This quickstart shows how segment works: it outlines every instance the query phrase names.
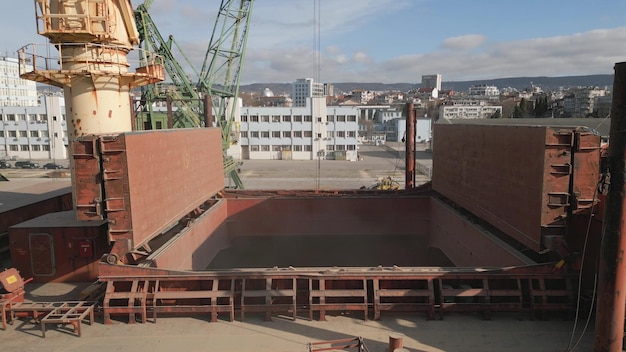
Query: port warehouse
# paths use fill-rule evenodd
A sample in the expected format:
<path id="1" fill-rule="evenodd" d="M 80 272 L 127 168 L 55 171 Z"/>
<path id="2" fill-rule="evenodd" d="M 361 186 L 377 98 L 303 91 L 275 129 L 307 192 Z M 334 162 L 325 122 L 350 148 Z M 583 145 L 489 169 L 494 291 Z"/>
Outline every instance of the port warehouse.
<path id="1" fill-rule="evenodd" d="M 185 130 L 124 134 L 114 142 L 123 140 L 126 148 L 121 161 L 129 177 L 120 181 L 129 192 L 129 211 L 113 224 L 104 222 L 67 221 L 75 212 L 48 214 L 14 224 L 8 229 L 13 263 L 24 275 L 39 281 L 68 281 L 100 279 L 108 285 L 110 313 L 141 314 L 148 304 L 145 298 L 138 307 L 128 308 L 131 296 L 142 293 L 183 290 L 201 292 L 219 290 L 210 286 L 215 282 L 240 295 L 253 287 L 254 295 L 273 302 L 272 295 L 283 289 L 319 295 L 300 300 L 320 314 L 327 309 L 351 309 L 364 311 L 364 305 L 371 308 L 382 289 L 398 288 L 394 294 L 413 295 L 413 301 L 392 308 L 432 312 L 435 303 L 441 304 L 444 296 L 476 295 L 475 304 L 453 306 L 484 310 L 488 307 L 515 310 L 539 309 L 572 310 L 573 271 L 554 271 L 555 244 L 567 238 L 570 250 L 577 251 L 585 226 L 574 226 L 588 219 L 589 206 L 572 210 L 568 221 L 560 221 L 568 203 L 547 201 L 568 193 L 565 173 L 545 171 L 547 165 L 564 165 L 556 159 L 571 147 L 571 142 L 557 140 L 577 135 L 588 141 L 582 153 L 577 153 L 579 180 L 595 183 L 599 170 L 599 136 L 576 128 L 467 126 L 452 125 L 436 129 L 441 145 L 435 137 L 433 187 L 395 192 L 339 191 L 252 191 L 224 190 L 220 168 L 208 167 L 215 159 L 210 156 L 181 164 L 177 148 L 186 149 L 196 139 L 220 141 L 213 129 L 196 130 L 196 136 Z M 205 270 L 222 250 L 249 238 L 309 238 L 327 238 L 323 245 L 332 249 L 335 237 L 358 238 L 345 258 L 359 257 L 360 242 L 379 241 L 381 237 L 415 239 L 423 248 L 414 252 L 429 255 L 434 262 L 412 261 L 412 253 L 390 248 L 393 253 L 403 253 L 405 266 L 395 266 L 393 260 L 385 263 L 373 258 L 368 270 L 345 264 L 342 272 L 333 272 L 334 262 L 318 266 L 328 279 L 304 280 L 312 271 L 292 267 L 287 274 L 280 268 L 250 269 L 248 277 L 236 262 L 231 272 Z M 510 187 L 499 178 L 489 183 L 488 196 L 453 178 L 460 170 L 468 181 L 483 175 L 485 180 L 493 180 L 498 171 L 526 175 L 518 179 L 519 187 Z M 289 305 L 247 303 L 243 298 L 225 306 L 272 312 L 276 309 L 289 309 Z M 132 147 L 143 144 L 172 149 L 171 153 L 157 153 L 164 162 L 156 164 L 139 157 L 149 152 Z M 110 244 L 132 248 L 129 255 L 107 263 L 100 262 L 102 257 L 114 250 Z M 38 264 L 28 257 L 29 247 L 42 242 L 48 244 L 49 255 L 38 255 Z M 203 167 L 216 175 L 202 174 L 208 179 L 221 182 L 187 179 L 191 167 Z M 81 189 L 79 182 L 75 192 L 78 204 L 96 198 L 90 190 Z M 507 154 L 508 158 L 486 158 L 465 143 L 480 143 L 489 155 Z M 502 301 L 486 304 L 490 285 L 501 289 Z M 75 152 L 75 166 L 81 170 L 89 170 L 91 159 Z M 574 184 L 580 199 L 594 199 L 587 184 Z M 131 205 L 132 193 L 151 191 L 147 202 Z M 87 205 L 77 209 L 79 218 L 93 216 Z M 320 304 L 320 291 L 329 292 L 328 300 L 335 303 Z M 350 298 L 351 284 L 359 290 L 357 302 Z M 469 130 L 482 138 L 458 139 Z M 511 139 L 506 131 L 511 129 L 526 138 Z M 176 165 L 168 171 L 151 169 L 159 165 Z M 183 207 L 162 207 L 183 200 Z M 600 221 L 594 220 L 591 227 L 595 232 L 600 226 Z M 535 253 L 529 257 L 521 254 L 520 248 Z M 436 163 L 445 159 L 464 164 Z M 516 153 L 527 155 L 521 164 Z M 192 284 L 182 276 L 205 284 Z M 145 177 L 152 174 L 161 174 L 159 179 Z M 190 212 L 181 218 L 180 209 Z M 542 197 L 525 197 L 529 192 Z M 115 308 L 116 301 L 127 308 Z M 517 143 L 532 147 L 516 148 Z M 307 248 L 295 248 L 305 254 Z M 325 256 L 324 251 L 311 256 Z M 548 291 L 556 295 L 549 300 Z M 518 267 L 508 271 L 502 267 Z"/>

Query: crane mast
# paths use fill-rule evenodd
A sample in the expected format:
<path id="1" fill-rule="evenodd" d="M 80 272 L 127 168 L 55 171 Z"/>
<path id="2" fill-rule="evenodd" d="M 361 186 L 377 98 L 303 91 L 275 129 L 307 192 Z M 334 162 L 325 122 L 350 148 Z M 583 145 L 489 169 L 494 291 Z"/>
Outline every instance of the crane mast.
<path id="1" fill-rule="evenodd" d="M 235 140 L 234 136 L 233 125 L 237 111 L 241 68 L 243 63 L 252 8 L 254 0 L 223 0 L 220 8 L 202 68 L 198 84 L 200 90 L 207 93 L 216 98 L 215 104 L 217 121 L 222 130 L 223 149 L 228 149 Z"/>
<path id="2" fill-rule="evenodd" d="M 194 84 L 185 72 L 173 53 L 174 44 L 190 68 L 194 67 L 171 36 L 165 41 L 147 11 L 154 0 L 147 0 L 136 8 L 135 15 L 142 45 L 163 57 L 165 70 L 172 83 L 172 88 L 167 92 L 177 109 L 173 123 L 176 128 L 202 126 L 201 107 L 202 100 L 206 95 L 211 97 L 216 123 L 221 130 L 224 159 L 224 171 L 233 181 L 236 188 L 244 188 L 237 172 L 237 162 L 227 153 L 232 145 L 237 143 L 235 123 L 237 114 L 240 77 L 245 51 L 251 15 L 253 0 L 222 0 L 213 29 L 209 45 L 200 72 L 194 72 L 198 77 L 198 82 Z M 150 116 L 152 103 L 157 99 L 160 93 L 153 86 L 143 89 L 142 99 L 144 111 Z"/>

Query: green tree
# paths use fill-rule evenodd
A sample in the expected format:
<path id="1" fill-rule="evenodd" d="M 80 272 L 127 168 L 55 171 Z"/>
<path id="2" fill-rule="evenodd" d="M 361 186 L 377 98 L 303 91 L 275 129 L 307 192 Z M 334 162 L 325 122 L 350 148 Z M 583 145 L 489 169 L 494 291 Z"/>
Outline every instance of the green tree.
<path id="1" fill-rule="evenodd" d="M 548 110 L 548 103 L 547 96 L 543 96 L 545 97 L 541 97 L 536 101 L 534 111 L 534 116 L 537 117 L 541 117 L 545 115 L 545 114 Z"/>
<path id="2" fill-rule="evenodd" d="M 491 118 L 495 119 L 500 118 L 502 117 L 500 111 L 501 110 L 497 110 L 491 115 L 490 119 Z"/>
<path id="3" fill-rule="evenodd" d="M 526 113 L 526 106 L 527 104 L 525 98 L 522 98 L 519 104 L 515 106 L 513 113 L 513 118 L 521 118 L 525 117 Z"/>

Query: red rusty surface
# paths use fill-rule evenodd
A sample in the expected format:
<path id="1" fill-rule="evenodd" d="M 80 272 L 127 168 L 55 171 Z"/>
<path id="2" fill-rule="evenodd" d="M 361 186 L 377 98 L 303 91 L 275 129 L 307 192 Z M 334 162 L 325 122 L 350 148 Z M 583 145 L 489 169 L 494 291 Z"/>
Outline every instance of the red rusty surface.
<path id="1" fill-rule="evenodd" d="M 106 236 L 106 226 L 104 221 L 85 222 L 76 220 L 74 211 L 52 213 L 21 223 L 10 228 L 9 233 L 11 257 L 13 266 L 19 270 L 26 277 L 32 277 L 34 282 L 57 282 L 92 281 L 96 279 L 98 274 L 98 263 L 101 257 L 110 250 Z"/>
<path id="2" fill-rule="evenodd" d="M 246 198 L 228 199 L 228 231 L 231 236 L 280 235 L 296 236 L 301 235 L 379 235 L 384 234 L 428 236 L 430 220 L 430 198 L 417 196 L 397 197 L 371 196 L 363 195 L 350 197 L 300 197 Z"/>
<path id="3" fill-rule="evenodd" d="M 9 227 L 20 223 L 52 212 L 56 212 L 70 210 L 72 209 L 72 195 L 69 188 L 64 191 L 55 192 L 48 198 L 37 200 L 18 208 L 13 209 L 0 213 L 0 233 L 7 232 Z"/>
<path id="4" fill-rule="evenodd" d="M 99 136 L 95 158 L 85 158 L 88 162 L 76 162 L 77 175 L 85 174 L 84 182 L 76 182 L 77 204 L 94 203 L 94 199 L 102 199 L 99 212 L 109 221 L 110 240 L 127 243 L 120 248 L 132 249 L 137 248 L 196 208 L 224 188 L 224 182 L 220 130 L 215 128 L 187 129 L 152 131 Z M 90 218 L 91 211 L 97 212 L 98 205 L 91 209 L 85 206 L 90 212 L 80 212 L 79 219 Z M 95 175 L 93 167 L 98 159 L 102 160 L 102 169 Z M 92 184 L 102 179 L 103 186 Z M 106 200 L 102 198 L 101 188 L 106 196 Z M 89 143 L 84 143 L 86 150 Z"/>
<path id="5" fill-rule="evenodd" d="M 574 169 L 573 186 L 573 190 L 576 195 L 576 209 L 573 209 L 574 213 L 580 212 L 593 206 L 599 207 L 598 200 L 600 195 L 596 191 L 600 177 L 601 150 L 600 146 L 601 142 L 600 136 L 587 132 L 580 132 L 576 137 L 576 150 L 574 154 L 575 159 L 573 165 Z M 597 214 L 604 214 L 600 212 Z"/>
<path id="6" fill-rule="evenodd" d="M 547 235 L 565 236 L 567 211 L 575 211 L 569 187 L 570 177 L 574 174 L 574 190 L 582 193 L 577 197 L 581 199 L 593 198 L 593 193 L 589 194 L 589 184 L 597 181 L 599 165 L 599 137 L 589 134 L 582 137 L 585 150 L 580 151 L 573 150 L 576 128 L 555 129 L 550 127 L 527 126 L 447 125 L 439 124 L 435 127 L 433 154 L 433 189 L 493 225 L 519 242 L 536 251 L 543 250 L 543 237 Z M 575 156 L 573 167 L 571 154 L 581 153 Z"/>
<path id="7" fill-rule="evenodd" d="M 103 197 L 102 188 L 102 178 L 100 166 L 100 155 L 98 151 L 98 136 L 85 136 L 71 143 L 72 150 L 73 166 L 72 178 L 74 197 L 74 207 L 77 219 L 86 221 L 91 220 L 103 220 L 104 218 L 101 207 L 101 202 Z"/>
<path id="8" fill-rule="evenodd" d="M 432 198 L 431 207 L 430 246 L 441 249 L 452 262 L 458 267 L 505 266 L 518 266 L 529 265 L 533 262 L 505 244 L 500 240 L 482 230 L 465 218 L 461 217 L 454 209 L 439 200 Z"/>
<path id="9" fill-rule="evenodd" d="M 433 318 L 436 310 L 442 318 L 445 305 L 437 303 L 446 301 L 445 310 L 483 313 L 486 317 L 492 311 L 530 312 L 534 314 L 557 311 L 571 312 L 574 306 L 572 283 L 576 277 L 557 271 L 553 264 L 511 268 L 417 268 L 413 267 L 339 268 L 302 268 L 240 269 L 213 271 L 167 271 L 154 268 L 101 264 L 100 281 L 108 284 L 103 306 L 106 325 L 111 322 L 110 315 L 128 314 L 129 323 L 134 322 L 138 314 L 142 322 L 148 321 L 147 311 L 153 307 L 164 313 L 193 314 L 215 312 L 215 300 L 202 302 L 203 298 L 221 298 L 220 311 L 229 313 L 232 322 L 234 309 L 239 311 L 244 322 L 244 312 L 265 313 L 266 319 L 271 319 L 271 315 L 289 313 L 295 321 L 299 315 L 324 320 L 326 312 L 352 311 L 366 320 L 372 315 L 379 320 L 381 311 L 410 312 L 421 311 L 427 313 L 427 318 Z M 469 302 L 468 297 L 478 297 L 485 299 L 481 302 Z M 530 297 L 524 305 L 523 297 Z M 218 321 L 214 314 L 211 321 Z"/>
<path id="10" fill-rule="evenodd" d="M 146 259 L 156 267 L 177 270 L 204 270 L 217 254 L 221 250 L 229 246 L 230 244 L 224 224 L 227 216 L 227 211 L 226 200 L 222 200 L 213 206 L 201 216 L 193 221 L 193 225 L 185 229 L 172 240 L 159 250 L 155 252 Z"/>
<path id="11" fill-rule="evenodd" d="M 579 270 L 583 267 L 582 274 L 582 286 L 586 288 L 592 289 L 595 285 L 597 269 L 597 265 L 600 255 L 601 240 L 603 228 L 602 213 L 596 205 L 595 215 L 591 216 L 587 213 L 582 212 L 573 216 L 569 223 L 569 227 L 571 231 L 568 235 L 567 246 L 570 252 L 580 254 L 572 258 L 572 264 L 575 270 Z M 584 251 L 584 257 L 581 255 Z"/>

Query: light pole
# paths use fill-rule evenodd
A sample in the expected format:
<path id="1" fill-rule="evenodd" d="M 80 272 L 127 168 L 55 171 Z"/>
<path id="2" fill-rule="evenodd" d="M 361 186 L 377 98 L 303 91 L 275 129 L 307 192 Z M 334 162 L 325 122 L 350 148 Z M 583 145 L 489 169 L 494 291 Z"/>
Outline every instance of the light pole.
<path id="1" fill-rule="evenodd" d="M 32 145 L 30 141 L 31 138 L 30 133 L 29 122 L 28 115 L 28 111 L 25 107 L 24 112 L 24 120 L 26 124 L 26 132 L 27 136 L 29 160 L 32 159 Z"/>

